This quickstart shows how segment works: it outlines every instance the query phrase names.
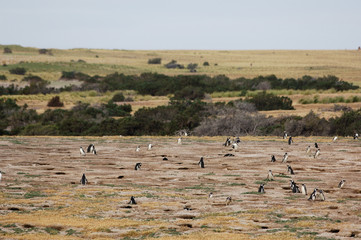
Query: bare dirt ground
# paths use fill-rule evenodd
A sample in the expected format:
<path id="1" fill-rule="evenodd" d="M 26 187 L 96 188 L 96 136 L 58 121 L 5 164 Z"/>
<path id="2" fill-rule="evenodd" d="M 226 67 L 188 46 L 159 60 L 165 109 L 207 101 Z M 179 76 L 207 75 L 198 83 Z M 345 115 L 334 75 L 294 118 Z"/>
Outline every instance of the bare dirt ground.
<path id="1" fill-rule="evenodd" d="M 279 137 L 241 137 L 240 147 L 235 151 L 223 146 L 224 137 L 204 138 L 187 137 L 183 139 L 183 144 L 179 145 L 176 137 L 24 137 L 0 137 L 0 169 L 3 173 L 0 185 L 0 239 L 140 239 L 149 238 L 172 239 L 346 239 L 361 238 L 361 191 L 359 184 L 361 180 L 360 141 L 349 138 L 340 138 L 335 142 L 323 137 L 294 138 L 295 143 L 291 145 Z M 305 196 L 299 193 L 292 193 L 289 186 L 290 178 L 299 185 L 306 184 L 309 194 Z M 325 193 L 326 201 L 308 201 L 308 197 L 314 188 L 322 189 Z M 85 147 L 94 142 L 98 154 L 79 155 L 79 146 Z M 316 159 L 306 154 L 306 146 L 311 145 L 311 154 L 315 152 L 314 142 L 318 142 L 322 154 Z M 79 182 L 84 172 L 90 184 L 81 187 Z M 266 181 L 268 170 L 272 170 L 275 181 Z M 265 194 L 256 193 L 261 183 L 265 183 Z M 290 155 L 287 163 L 280 162 L 285 151 Z M 341 190 L 337 187 L 340 179 L 346 179 L 346 184 Z M 204 156 L 205 168 L 200 168 L 197 161 Z M 287 164 L 293 167 L 295 175 L 287 173 Z M 141 169 L 137 171 L 133 168 L 138 161 L 142 163 Z M 135 197 L 137 205 L 128 204 L 131 196 Z M 272 153 L 276 156 L 276 163 L 270 163 Z M 233 201 L 226 206 L 226 199 L 229 195 Z M 235 157 L 223 157 L 228 153 L 233 153 Z M 155 146 L 150 150 L 146 150 L 149 143 Z M 135 151 L 137 144 L 141 147 L 139 152 Z M 211 191 L 214 198 L 207 197 Z M 162 160 L 165 155 L 169 160 Z"/>

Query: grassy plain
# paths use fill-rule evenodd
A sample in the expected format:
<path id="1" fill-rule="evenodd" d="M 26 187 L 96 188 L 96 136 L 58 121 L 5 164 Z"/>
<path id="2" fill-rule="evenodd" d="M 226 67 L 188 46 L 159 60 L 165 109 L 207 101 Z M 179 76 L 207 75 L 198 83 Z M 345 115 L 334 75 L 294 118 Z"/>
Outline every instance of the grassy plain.
<path id="1" fill-rule="evenodd" d="M 350 138 L 340 138 L 336 143 L 325 137 L 294 138 L 295 142 L 291 147 L 281 137 L 242 137 L 239 151 L 235 151 L 223 146 L 224 137 L 186 137 L 180 146 L 175 137 L 114 137 L 0 137 L 0 153 L 2 157 L 0 165 L 3 175 L 0 185 L 0 238 L 5 239 L 167 239 L 345 239 L 361 236 L 360 192 L 359 187 L 361 166 L 359 161 L 360 143 Z M 325 191 L 326 201 L 307 201 L 308 196 L 292 193 L 288 185 L 291 178 L 299 184 L 305 183 L 310 193 L 315 187 Z M 306 154 L 305 148 L 318 141 L 322 154 L 316 159 Z M 93 142 L 99 155 L 80 156 L 79 146 L 85 147 Z M 86 174 L 89 184 L 84 186 L 79 184 L 82 173 Z M 270 168 L 275 176 L 275 181 L 266 181 L 267 172 Z M 257 190 L 260 183 L 265 183 L 265 194 L 258 194 Z M 281 164 L 281 158 L 285 151 L 289 153 L 289 161 Z M 344 189 L 336 188 L 342 177 L 347 180 Z M 197 164 L 202 155 L 205 160 L 205 168 L 201 169 Z M 136 162 L 143 162 L 140 171 L 133 170 Z M 293 167 L 295 175 L 287 174 L 287 164 Z M 128 204 L 131 195 L 135 197 L 137 205 Z M 225 200 L 229 195 L 234 200 L 227 206 Z M 276 163 L 270 163 L 271 153 L 276 156 Z M 152 150 L 146 150 L 149 142 L 155 146 Z M 223 157 L 227 153 L 233 153 L 235 157 Z M 134 152 L 137 145 L 141 147 L 140 152 Z M 209 192 L 213 192 L 213 198 L 208 198 Z M 168 161 L 161 160 L 167 155 Z"/>
<path id="2" fill-rule="evenodd" d="M 9 69 L 16 67 L 23 67 L 27 69 L 29 74 L 37 75 L 52 82 L 52 86 L 63 86 L 67 82 L 59 80 L 62 71 L 80 71 L 92 75 L 104 75 L 116 72 L 127 74 L 140 74 L 144 72 L 156 72 L 169 75 L 192 74 L 186 69 L 167 69 L 163 65 L 174 59 L 181 64 L 195 63 L 199 65 L 197 74 L 205 74 L 213 76 L 223 74 L 231 78 L 245 77 L 252 78 L 257 76 L 274 74 L 278 77 L 285 78 L 297 78 L 306 75 L 316 76 L 335 75 L 341 79 L 361 86 L 361 51 L 355 50 L 264 50 L 244 51 L 238 50 L 222 51 L 200 50 L 159 50 L 155 51 L 139 50 L 123 50 L 115 49 L 111 50 L 97 49 L 71 49 L 67 50 L 51 49 L 53 55 L 40 55 L 37 49 L 11 45 L 12 54 L 6 54 L 0 53 L 0 62 L 8 66 L 0 66 L 0 75 L 5 75 L 9 81 L 1 81 L 0 84 L 20 83 L 23 76 L 10 74 Z M 332 90 L 324 91 L 306 90 L 308 91 L 280 90 L 272 92 L 277 94 L 291 97 L 294 103 L 295 111 L 276 111 L 266 112 L 266 114 L 278 116 L 283 114 L 306 115 L 311 109 L 327 118 L 341 114 L 333 111 L 333 103 L 319 104 L 321 103 L 302 105 L 300 99 L 313 99 L 316 95 L 320 98 L 341 97 L 346 99 L 353 96 L 361 97 L 361 90 L 349 91 L 338 93 Z M 60 93 L 61 98 L 65 103 L 65 108 L 69 109 L 79 101 L 95 104 L 106 103 L 115 93 L 99 94 L 93 91 L 78 93 Z M 126 91 L 126 95 L 133 97 L 135 101 L 130 103 L 135 111 L 143 106 L 150 107 L 167 104 L 169 97 L 138 96 L 133 92 Z M 19 104 L 26 104 L 40 112 L 45 111 L 47 102 L 53 95 L 9 96 L 17 99 Z M 220 93 L 213 93 L 211 97 L 213 102 L 222 101 L 228 101 L 239 98 L 241 92 L 224 92 Z M 162 65 L 150 65 L 146 62 L 152 58 L 162 58 Z M 360 103 L 339 103 L 354 108 L 360 108 Z M 202 66 L 205 61 L 209 62 L 210 66 Z M 0 44 L 0 49 L 6 46 Z"/>

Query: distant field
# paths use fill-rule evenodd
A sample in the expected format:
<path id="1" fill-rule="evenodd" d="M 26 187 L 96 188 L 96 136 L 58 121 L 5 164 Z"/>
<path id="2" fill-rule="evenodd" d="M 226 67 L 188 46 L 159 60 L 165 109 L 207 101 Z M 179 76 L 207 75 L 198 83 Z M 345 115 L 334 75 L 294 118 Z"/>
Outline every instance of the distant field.
<path id="1" fill-rule="evenodd" d="M 180 70 L 166 69 L 163 65 L 174 59 L 181 64 L 198 63 L 198 74 L 218 75 L 223 74 L 233 78 L 243 77 L 250 78 L 262 75 L 274 74 L 278 77 L 285 78 L 296 78 L 306 75 L 316 76 L 333 75 L 338 76 L 340 79 L 361 85 L 361 51 L 353 50 L 284 50 L 226 51 L 196 50 L 160 50 L 156 51 L 83 49 L 60 50 L 52 49 L 53 55 L 39 55 L 38 49 L 15 46 L 10 46 L 14 54 L 6 54 L 0 53 L 0 63 L 17 64 L 21 62 L 27 62 L 22 64 L 31 72 L 45 78 L 47 80 L 58 80 L 61 70 L 69 71 L 74 70 L 93 75 L 104 75 L 117 71 L 126 74 L 140 74 L 144 72 L 155 72 L 172 75 L 181 74 L 190 74 L 187 69 Z M 8 74 L 8 67 L 0 67 L 0 74 L 6 74 L 11 80 L 20 77 Z M 152 58 L 162 58 L 162 65 L 150 65 L 146 63 Z M 205 61 L 209 62 L 210 66 L 202 66 Z M 78 62 L 83 59 L 86 63 Z M 4 47 L 0 45 L 0 50 Z"/>
<path id="2" fill-rule="evenodd" d="M 294 144 L 290 146 L 280 137 L 241 137 L 240 148 L 236 151 L 222 145 L 224 137 L 184 137 L 182 145 L 177 144 L 177 137 L 4 137 L 0 139 L 0 169 L 4 173 L 0 184 L 0 239 L 7 239 L 139 239 L 152 238 L 173 240 L 184 239 L 288 239 L 348 239 L 361 237 L 361 193 L 359 188 L 361 165 L 359 159 L 361 148 L 359 141 L 351 138 L 340 138 L 335 142 L 325 137 L 294 137 Z M 308 196 L 291 192 L 289 182 L 292 178 L 298 185 L 307 184 Z M 307 201 L 314 188 L 323 189 L 327 201 Z M 79 146 L 85 147 L 94 142 L 98 155 L 80 156 Z M 316 159 L 306 154 L 306 146 L 311 145 L 313 155 L 314 151 L 313 142 L 318 142 L 322 154 Z M 82 187 L 79 182 L 84 172 L 90 184 Z M 266 181 L 268 170 L 272 170 L 275 177 L 274 181 Z M 261 183 L 265 183 L 265 194 L 260 194 L 256 191 Z M 340 189 L 336 186 L 342 178 L 347 180 L 344 188 Z M 288 163 L 281 162 L 281 158 L 286 151 L 289 155 Z M 295 170 L 295 176 L 287 173 L 287 164 Z M 205 168 L 200 168 L 197 163 L 204 156 Z M 139 172 L 133 169 L 138 161 L 143 164 Z M 135 197 L 137 205 L 128 204 L 131 196 Z M 229 195 L 234 200 L 227 206 L 225 200 Z M 270 163 L 271 153 L 276 156 L 276 163 Z M 154 145 L 153 150 L 146 150 L 149 143 Z M 223 157 L 227 153 L 233 153 L 235 157 Z M 140 152 L 135 152 L 136 145 L 140 145 Z M 212 191 L 214 198 L 207 198 Z M 168 161 L 161 160 L 167 155 Z"/>
<path id="3" fill-rule="evenodd" d="M 0 45 L 0 63 L 8 65 L 0 67 L 0 74 L 7 77 L 8 81 L 0 81 L 3 86 L 14 82 L 19 84 L 23 76 L 10 74 L 8 70 L 17 66 L 26 68 L 29 74 L 37 75 L 52 82 L 52 86 L 59 87 L 70 83 L 65 81 L 57 81 L 60 77 L 62 71 L 78 71 L 92 75 L 105 75 L 116 72 L 127 74 L 140 74 L 146 72 L 156 72 L 170 75 L 185 74 L 205 74 L 213 76 L 221 74 L 228 75 L 231 79 L 241 77 L 252 78 L 257 76 L 274 74 L 278 77 L 285 78 L 297 78 L 306 75 L 316 76 L 335 75 L 341 79 L 361 86 L 361 51 L 353 50 L 274 50 L 240 51 L 180 50 L 169 50 L 149 51 L 86 49 L 76 49 L 66 50 L 52 49 L 53 55 L 39 55 L 38 49 L 15 46 L 9 46 L 12 50 L 13 54 L 3 54 L 2 50 L 5 45 Z M 266 114 L 275 116 L 285 114 L 306 115 L 311 109 L 327 118 L 341 114 L 332 112 L 333 103 L 324 104 L 318 103 L 305 105 L 300 103 L 300 99 L 309 100 L 317 96 L 321 99 L 328 97 L 340 96 L 346 99 L 353 96 L 361 97 L 361 89 L 343 92 L 308 90 L 304 91 L 286 90 L 270 90 L 278 95 L 289 96 L 293 101 L 296 111 L 277 111 L 265 112 Z M 61 93 L 60 98 L 65 101 L 65 108 L 69 109 L 79 101 L 95 104 L 107 102 L 115 93 L 100 94 L 93 91 L 77 93 Z M 128 90 L 127 95 L 133 97 L 135 101 L 130 103 L 133 108 L 133 112 L 142 107 L 152 107 L 167 104 L 169 97 L 161 97 L 141 96 Z M 45 111 L 47 102 L 53 95 L 44 95 L 12 96 L 9 97 L 17 99 L 19 104 L 28 104 L 30 108 L 36 109 L 39 113 Z M 190 63 L 198 63 L 198 73 L 191 73 L 186 69 L 168 69 L 163 66 L 173 59 L 186 66 Z M 239 98 L 241 92 L 222 92 L 210 94 L 213 102 L 233 100 Z M 152 58 L 162 58 L 162 65 L 150 65 L 146 62 Z M 360 103 L 338 103 L 355 109 L 360 107 Z M 209 62 L 210 66 L 203 66 L 203 62 Z"/>

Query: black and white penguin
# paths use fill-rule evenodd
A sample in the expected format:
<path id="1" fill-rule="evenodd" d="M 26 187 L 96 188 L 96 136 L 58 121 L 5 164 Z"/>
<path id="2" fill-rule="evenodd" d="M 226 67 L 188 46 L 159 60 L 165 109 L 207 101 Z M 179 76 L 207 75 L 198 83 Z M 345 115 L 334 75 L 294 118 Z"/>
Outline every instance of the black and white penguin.
<path id="1" fill-rule="evenodd" d="M 94 146 L 93 144 L 90 144 L 87 149 L 87 153 L 93 152 Z"/>
<path id="2" fill-rule="evenodd" d="M 232 202 L 232 198 L 230 196 L 226 198 L 226 205 L 228 205 Z"/>
<path id="3" fill-rule="evenodd" d="M 232 149 L 237 150 L 238 148 L 238 144 L 237 143 L 233 143 L 232 145 Z"/>
<path id="4" fill-rule="evenodd" d="M 198 165 L 202 168 L 206 167 L 204 166 L 204 162 L 203 157 L 201 157 L 198 163 Z"/>
<path id="5" fill-rule="evenodd" d="M 139 144 L 136 148 L 136 152 L 139 152 L 140 151 L 140 147 Z"/>
<path id="6" fill-rule="evenodd" d="M 311 150 L 311 147 L 309 145 L 306 149 L 306 153 L 309 154 Z"/>
<path id="7" fill-rule="evenodd" d="M 212 192 L 208 194 L 210 195 L 207 197 L 212 198 L 213 198 L 213 193 Z"/>
<path id="8" fill-rule="evenodd" d="M 285 131 L 284 130 L 283 139 L 287 139 L 287 132 Z"/>
<path id="9" fill-rule="evenodd" d="M 169 159 L 167 157 L 162 157 L 164 158 L 161 160 L 166 161 Z"/>
<path id="10" fill-rule="evenodd" d="M 83 148 L 81 146 L 80 149 L 80 154 L 83 156 L 87 155 L 86 154 Z"/>
<path id="11" fill-rule="evenodd" d="M 288 153 L 286 152 L 283 157 L 282 162 L 283 163 L 287 162 L 288 157 Z"/>
<path id="12" fill-rule="evenodd" d="M 296 182 L 293 186 L 292 191 L 294 193 L 300 193 L 299 187 L 296 185 Z"/>
<path id="13" fill-rule="evenodd" d="M 314 200 L 312 201 L 316 200 L 316 195 L 318 190 L 317 189 L 316 187 L 311 194 L 308 200 Z"/>
<path id="14" fill-rule="evenodd" d="M 81 178 L 80 182 L 82 185 L 86 185 L 88 182 L 88 181 L 84 173 L 83 174 Z"/>
<path id="15" fill-rule="evenodd" d="M 272 181 L 274 180 L 274 178 L 271 170 L 270 169 L 267 176 L 267 180 Z"/>
<path id="16" fill-rule="evenodd" d="M 346 181 L 346 180 L 343 179 L 339 182 L 338 187 L 338 188 L 342 188 L 344 185 Z"/>
<path id="17" fill-rule="evenodd" d="M 182 137 L 179 137 L 177 141 L 178 144 L 182 144 Z"/>
<path id="18" fill-rule="evenodd" d="M 140 170 L 140 169 L 142 165 L 141 163 L 136 163 L 135 168 L 135 170 Z"/>
<path id="19" fill-rule="evenodd" d="M 353 137 L 354 140 L 358 139 L 359 135 L 358 133 L 355 133 Z"/>
<path id="20" fill-rule="evenodd" d="M 148 146 L 148 150 L 151 150 L 152 148 L 152 144 L 149 144 Z"/>
<path id="21" fill-rule="evenodd" d="M 276 159 L 274 155 L 272 155 L 271 158 L 271 162 L 276 162 Z"/>
<path id="22" fill-rule="evenodd" d="M 289 165 L 287 165 L 287 171 L 292 175 L 294 175 L 294 172 L 291 166 Z"/>
<path id="23" fill-rule="evenodd" d="M 305 184 L 302 184 L 301 188 L 301 192 L 303 195 L 307 195 L 307 189 Z"/>
<path id="24" fill-rule="evenodd" d="M 291 145 L 293 142 L 292 136 L 290 136 L 288 140 L 288 144 Z"/>
<path id="25" fill-rule="evenodd" d="M 222 145 L 226 146 L 230 146 L 231 142 L 230 137 L 227 137 L 227 138 L 224 144 Z"/>
<path id="26" fill-rule="evenodd" d="M 290 182 L 290 186 L 291 190 L 292 190 L 295 184 L 294 180 L 291 179 Z"/>
<path id="27" fill-rule="evenodd" d="M 335 142 L 338 138 L 339 137 L 335 136 L 332 141 Z"/>
<path id="28" fill-rule="evenodd" d="M 316 144 L 316 141 L 314 145 L 316 146 L 314 147 L 318 149 L 319 147 L 317 143 Z"/>
<path id="29" fill-rule="evenodd" d="M 259 189 L 258 187 L 258 192 L 261 193 L 265 193 L 264 186 L 264 184 L 260 184 Z"/>
<path id="30" fill-rule="evenodd" d="M 320 149 L 317 149 L 314 155 L 314 158 L 317 158 L 320 154 Z"/>
<path id="31" fill-rule="evenodd" d="M 235 142 L 236 144 L 237 142 L 237 144 L 241 142 L 240 138 L 238 137 L 236 137 Z"/>
<path id="32" fill-rule="evenodd" d="M 136 205 L 137 203 L 135 200 L 134 196 L 131 196 L 130 201 L 128 204 L 131 204 Z"/>
<path id="33" fill-rule="evenodd" d="M 325 201 L 325 198 L 323 190 L 319 190 L 319 196 L 321 201 Z"/>
<path id="34" fill-rule="evenodd" d="M 2 178 L 2 172 L 0 170 L 0 182 Z"/>

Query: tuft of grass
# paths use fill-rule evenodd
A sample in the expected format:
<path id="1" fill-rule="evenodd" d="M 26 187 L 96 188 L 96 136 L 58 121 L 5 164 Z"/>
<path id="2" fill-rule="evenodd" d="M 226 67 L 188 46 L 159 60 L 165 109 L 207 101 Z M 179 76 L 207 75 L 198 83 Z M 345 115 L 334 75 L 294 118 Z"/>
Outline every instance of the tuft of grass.
<path id="1" fill-rule="evenodd" d="M 36 191 L 29 191 L 31 192 L 27 192 L 24 196 L 25 199 L 33 198 L 38 197 L 47 197 L 47 195 L 40 193 L 42 192 Z"/>
<path id="2" fill-rule="evenodd" d="M 265 193 L 261 193 L 257 191 L 258 192 L 254 191 L 250 191 L 252 192 L 245 192 L 241 194 L 263 194 Z"/>
<path id="3" fill-rule="evenodd" d="M 59 234 L 60 230 L 59 232 L 59 229 L 52 227 L 46 227 L 44 230 L 49 234 L 51 235 L 55 235 Z"/>
<path id="4" fill-rule="evenodd" d="M 287 178 L 291 178 L 292 177 L 282 174 L 277 174 L 279 175 L 275 175 L 275 177 Z"/>

